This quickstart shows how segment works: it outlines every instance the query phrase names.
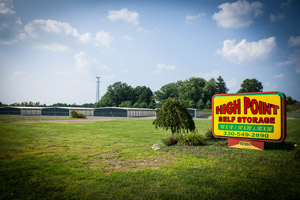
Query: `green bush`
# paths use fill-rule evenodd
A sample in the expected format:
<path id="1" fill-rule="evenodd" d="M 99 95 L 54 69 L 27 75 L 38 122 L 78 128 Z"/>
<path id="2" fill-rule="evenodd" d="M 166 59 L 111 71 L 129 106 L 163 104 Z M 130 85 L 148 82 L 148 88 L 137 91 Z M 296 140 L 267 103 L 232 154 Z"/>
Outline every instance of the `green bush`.
<path id="1" fill-rule="evenodd" d="M 213 136 L 212 129 L 209 129 L 205 134 L 206 138 L 209 139 L 217 139 Z"/>
<path id="2" fill-rule="evenodd" d="M 213 132 L 212 134 L 212 129 L 209 129 L 205 134 L 206 139 L 211 140 L 225 140 L 222 138 L 218 138 L 214 137 Z"/>
<path id="3" fill-rule="evenodd" d="M 78 112 L 74 110 L 72 110 L 71 113 L 71 117 L 74 118 L 86 118 L 86 116 L 82 113 Z"/>
<path id="4" fill-rule="evenodd" d="M 287 112 L 298 112 L 299 114 L 300 110 L 300 102 L 295 103 L 290 105 L 287 105 L 287 109 L 286 107 Z"/>
<path id="5" fill-rule="evenodd" d="M 163 143 L 168 146 L 176 145 L 178 142 L 177 138 L 173 135 L 171 135 L 171 136 L 165 139 L 163 139 Z"/>
<path id="6" fill-rule="evenodd" d="M 185 133 L 191 131 L 195 131 L 196 127 L 194 122 L 185 105 L 184 102 L 176 99 L 171 98 L 167 98 L 169 99 L 163 101 L 162 105 L 157 114 L 157 118 L 153 121 L 153 126 L 154 124 L 156 128 L 160 127 L 166 130 L 171 129 L 172 135 L 176 133 L 181 134 L 181 133 Z"/>
<path id="7" fill-rule="evenodd" d="M 178 139 L 178 145 L 185 146 L 200 146 L 204 145 L 204 138 L 203 136 L 199 134 L 194 132 L 189 132 L 191 133 L 186 133 L 179 136 Z"/>
<path id="8" fill-rule="evenodd" d="M 295 151 L 294 158 L 300 161 L 300 149 L 298 149 Z"/>

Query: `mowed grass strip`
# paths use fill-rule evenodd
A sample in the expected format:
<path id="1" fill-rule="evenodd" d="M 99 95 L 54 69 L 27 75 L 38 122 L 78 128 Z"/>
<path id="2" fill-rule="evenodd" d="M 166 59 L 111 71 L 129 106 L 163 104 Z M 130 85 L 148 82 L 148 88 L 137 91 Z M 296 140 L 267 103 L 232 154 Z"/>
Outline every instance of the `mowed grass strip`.
<path id="1" fill-rule="evenodd" d="M 51 123 L 11 124 L 4 120 L 0 121 L 0 199 L 300 199 L 300 161 L 295 154 L 299 151 L 300 137 L 300 120 L 288 120 L 288 135 L 285 144 L 267 143 L 265 151 L 245 150 L 228 148 L 225 140 L 207 141 L 207 145 L 198 147 L 176 146 L 167 147 L 163 145 L 161 140 L 169 136 L 170 132 L 155 129 L 152 124 L 152 120 L 121 120 L 85 123 Z M 195 120 L 199 132 L 203 134 L 211 127 L 211 120 Z M 162 148 L 157 151 L 151 150 L 152 144 L 159 144 Z"/>

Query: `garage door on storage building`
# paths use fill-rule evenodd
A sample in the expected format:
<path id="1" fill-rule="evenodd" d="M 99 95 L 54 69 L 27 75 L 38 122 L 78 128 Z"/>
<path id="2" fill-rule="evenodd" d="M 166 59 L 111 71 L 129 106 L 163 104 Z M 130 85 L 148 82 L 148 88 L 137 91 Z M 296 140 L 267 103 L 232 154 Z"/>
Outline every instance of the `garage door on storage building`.
<path id="1" fill-rule="evenodd" d="M 20 108 L 10 107 L 0 107 L 0 115 L 21 115 L 21 110 Z"/>
<path id="2" fill-rule="evenodd" d="M 128 108 L 128 117 L 151 117 L 155 116 L 155 111 L 154 109 L 140 108 Z"/>
<path id="3" fill-rule="evenodd" d="M 41 114 L 41 109 L 43 108 L 39 107 L 19 107 L 21 110 L 21 115 L 28 116 L 40 116 Z"/>
<path id="4" fill-rule="evenodd" d="M 41 110 L 41 115 L 48 116 L 69 116 L 69 109 L 61 108 L 51 107 L 53 108 L 45 108 Z"/>
<path id="5" fill-rule="evenodd" d="M 194 118 L 200 118 L 202 115 L 202 111 L 197 109 L 192 108 L 188 108 L 188 111 L 190 115 Z"/>
<path id="6" fill-rule="evenodd" d="M 98 108 L 94 110 L 94 116 L 113 117 L 127 117 L 127 111 L 128 113 L 127 109 L 121 108 L 107 107 L 105 108 Z"/>

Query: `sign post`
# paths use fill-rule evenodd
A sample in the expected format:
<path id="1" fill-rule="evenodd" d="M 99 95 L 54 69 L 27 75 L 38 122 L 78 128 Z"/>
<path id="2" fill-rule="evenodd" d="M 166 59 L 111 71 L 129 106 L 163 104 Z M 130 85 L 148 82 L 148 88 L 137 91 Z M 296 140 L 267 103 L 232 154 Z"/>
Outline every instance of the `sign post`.
<path id="1" fill-rule="evenodd" d="M 245 93 L 223 94 L 217 94 L 212 97 L 212 132 L 215 138 L 228 138 L 228 146 L 238 148 L 254 149 L 263 150 L 266 142 L 283 142 L 286 136 L 286 112 L 285 108 L 286 98 L 284 94 L 279 92 L 261 92 L 257 93 Z"/>

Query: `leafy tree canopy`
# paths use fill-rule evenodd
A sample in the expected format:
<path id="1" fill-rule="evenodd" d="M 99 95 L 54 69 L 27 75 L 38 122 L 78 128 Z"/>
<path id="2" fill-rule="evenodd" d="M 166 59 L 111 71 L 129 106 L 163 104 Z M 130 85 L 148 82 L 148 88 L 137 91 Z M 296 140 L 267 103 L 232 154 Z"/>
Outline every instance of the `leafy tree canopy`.
<path id="1" fill-rule="evenodd" d="M 179 98 L 179 93 L 180 87 L 182 84 L 182 82 L 179 82 L 175 83 L 170 83 L 163 86 L 159 90 L 154 93 L 154 98 L 159 102 L 165 100 L 169 98 Z"/>
<path id="2" fill-rule="evenodd" d="M 221 76 L 220 75 L 217 79 L 216 84 L 216 93 L 219 94 L 227 93 L 228 91 L 228 87 L 227 89 L 226 84 L 225 82 Z"/>
<path id="3" fill-rule="evenodd" d="M 208 81 L 202 78 L 198 77 L 193 77 L 184 81 L 179 81 L 175 83 L 165 84 L 167 85 L 162 86 L 160 90 L 156 91 L 154 96 L 155 100 L 159 102 L 158 105 L 162 105 L 160 102 L 169 98 L 174 98 L 179 99 L 184 101 L 187 107 L 192 108 L 197 108 L 202 109 L 211 105 L 211 99 L 213 95 L 217 93 L 217 81 L 213 78 Z M 226 93 L 228 89 L 227 90 L 226 86 L 224 81 L 225 89 Z M 223 81 L 222 77 L 218 77 L 222 79 Z"/>
<path id="4" fill-rule="evenodd" d="M 297 103 L 297 100 L 293 99 L 291 96 L 287 96 L 286 99 L 286 103 L 287 105 L 291 105 Z"/>
<path id="5" fill-rule="evenodd" d="M 132 87 L 125 83 L 119 82 L 117 82 L 112 85 L 108 86 L 108 88 L 106 94 L 102 97 L 100 101 L 95 104 L 95 107 L 106 107 L 110 106 L 117 107 L 133 107 L 154 108 L 155 106 L 155 102 L 153 99 L 153 93 L 149 87 L 143 86 L 137 86 L 136 88 L 132 88 Z"/>
<path id="6" fill-rule="evenodd" d="M 263 87 L 262 83 L 257 80 L 258 79 L 252 78 L 254 79 L 245 79 L 241 85 L 241 87 L 239 91 L 238 92 L 238 93 L 253 92 L 261 92 L 263 91 Z"/>

